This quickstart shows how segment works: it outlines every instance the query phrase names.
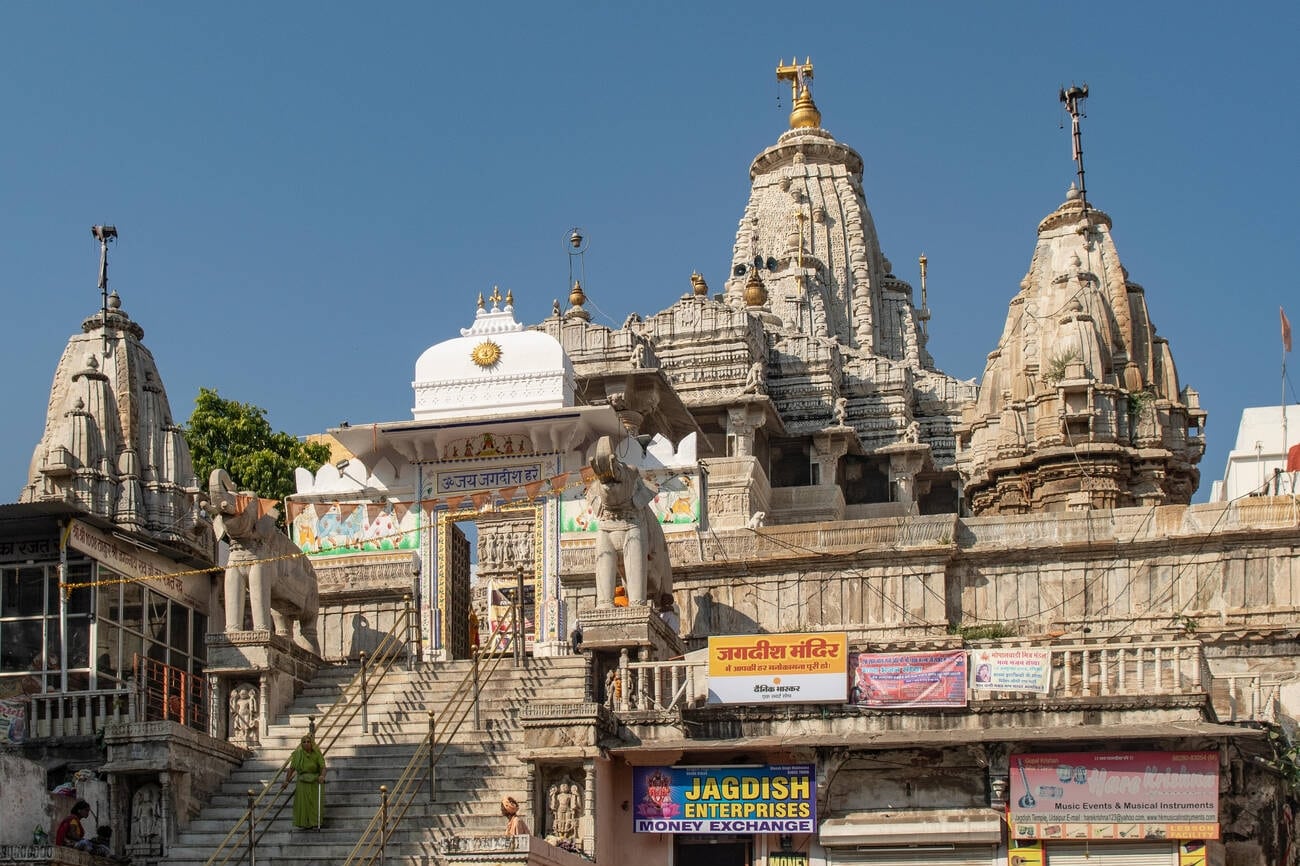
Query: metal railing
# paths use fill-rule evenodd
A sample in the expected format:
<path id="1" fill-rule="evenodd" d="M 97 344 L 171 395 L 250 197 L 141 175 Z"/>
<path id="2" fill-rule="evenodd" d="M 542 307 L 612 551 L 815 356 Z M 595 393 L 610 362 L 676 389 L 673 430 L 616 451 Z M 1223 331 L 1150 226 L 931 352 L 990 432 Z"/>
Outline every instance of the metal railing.
<path id="1" fill-rule="evenodd" d="M 524 638 L 519 625 L 519 605 L 512 605 L 508 645 L 495 644 L 490 654 L 481 657 L 478 651 L 474 653 L 471 665 L 451 696 L 438 711 L 430 709 L 428 733 L 421 741 L 397 781 L 390 786 L 381 786 L 379 807 L 351 850 L 343 865 L 385 863 L 389 838 L 401 823 L 419 792 L 427 787 L 430 804 L 434 801 L 437 766 L 445 755 L 450 744 L 472 712 L 475 726 L 479 723 L 479 694 L 483 684 L 489 681 L 504 659 L 519 660 Z"/>
<path id="2" fill-rule="evenodd" d="M 168 720 L 202 731 L 208 731 L 208 695 L 206 678 L 135 653 L 132 665 L 134 685 L 137 696 L 135 721 L 151 721 Z"/>
<path id="3" fill-rule="evenodd" d="M 369 659 L 362 659 L 360 670 L 344 687 L 339 697 L 326 711 L 312 731 L 318 748 L 324 756 L 359 714 L 366 712 L 369 697 L 380 685 L 397 660 L 408 654 L 413 616 L 409 596 L 404 609 L 391 628 L 378 643 Z M 250 796 L 249 805 L 207 860 L 204 866 L 221 866 L 232 863 L 255 863 L 257 844 L 293 798 L 293 791 L 284 792 L 276 783 L 285 777 L 291 757 L 285 759 L 276 773 L 255 796 Z"/>

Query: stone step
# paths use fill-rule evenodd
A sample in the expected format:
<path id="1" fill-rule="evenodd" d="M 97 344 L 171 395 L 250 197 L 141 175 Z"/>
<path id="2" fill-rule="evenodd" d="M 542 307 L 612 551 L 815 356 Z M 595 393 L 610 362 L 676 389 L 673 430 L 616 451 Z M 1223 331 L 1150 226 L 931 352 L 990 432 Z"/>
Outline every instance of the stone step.
<path id="1" fill-rule="evenodd" d="M 500 798 L 508 793 L 520 800 L 524 816 L 532 818 L 534 809 L 526 796 L 529 768 L 516 757 L 523 744 L 523 730 L 517 720 L 521 709 L 540 693 L 555 701 L 581 701 L 584 696 L 585 660 L 579 657 L 532 660 L 527 668 L 517 668 L 508 659 L 480 686 L 480 729 L 474 729 L 468 703 L 463 721 L 439 761 L 432 804 L 425 786 L 415 793 L 403 826 L 390 840 L 387 859 L 390 863 L 433 864 L 436 838 L 451 832 L 486 835 L 501 832 Z M 342 863 L 379 806 L 379 784 L 392 788 L 427 735 L 429 707 L 445 712 L 471 665 L 467 661 L 418 666 L 413 672 L 398 664 L 368 694 L 368 731 L 361 730 L 359 715 L 346 722 L 336 739 L 324 731 L 331 782 L 326 786 L 326 829 L 318 833 L 292 830 L 289 806 L 268 826 L 257 849 L 260 863 Z M 258 791 L 278 773 L 306 727 L 310 715 L 320 722 L 358 672 L 355 665 L 323 668 L 268 731 L 254 755 L 235 771 L 169 850 L 167 862 L 190 866 L 204 863 L 245 813 L 248 788 Z"/>

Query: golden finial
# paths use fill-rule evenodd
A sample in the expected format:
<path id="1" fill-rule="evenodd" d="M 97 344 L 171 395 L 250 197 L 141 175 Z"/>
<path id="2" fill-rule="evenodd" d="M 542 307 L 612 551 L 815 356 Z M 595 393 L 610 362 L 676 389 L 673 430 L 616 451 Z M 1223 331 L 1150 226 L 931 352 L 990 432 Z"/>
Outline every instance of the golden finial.
<path id="1" fill-rule="evenodd" d="M 795 106 L 789 117 L 791 129 L 808 128 L 819 128 L 821 123 L 821 115 L 812 98 L 809 88 L 805 85 L 795 101 Z"/>
<path id="2" fill-rule="evenodd" d="M 512 290 L 508 290 L 506 295 L 505 300 L 506 305 L 512 307 L 514 303 Z"/>
<path id="3" fill-rule="evenodd" d="M 485 303 L 483 293 L 479 292 L 478 296 L 477 305 L 478 309 L 482 311 L 485 307 Z"/>
<path id="4" fill-rule="evenodd" d="M 695 296 L 700 297 L 707 296 L 709 288 L 703 276 L 697 272 L 692 272 L 690 279 Z"/>
<path id="5" fill-rule="evenodd" d="M 580 307 L 586 302 L 586 297 L 579 281 L 575 280 L 569 298 L 571 305 Z"/>
<path id="6" fill-rule="evenodd" d="M 747 306 L 752 307 L 763 307 L 768 302 L 768 293 L 756 267 L 751 267 L 749 276 L 744 291 L 744 299 Z"/>
<path id="7" fill-rule="evenodd" d="M 494 285 L 492 293 L 489 297 L 494 310 L 497 309 L 502 299 L 498 287 Z"/>

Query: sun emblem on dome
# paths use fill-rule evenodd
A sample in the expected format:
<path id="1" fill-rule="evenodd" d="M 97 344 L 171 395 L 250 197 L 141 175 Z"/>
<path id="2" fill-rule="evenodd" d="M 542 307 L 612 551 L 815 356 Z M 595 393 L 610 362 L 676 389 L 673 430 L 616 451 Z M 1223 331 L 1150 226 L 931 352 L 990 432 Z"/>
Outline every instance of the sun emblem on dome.
<path id="1" fill-rule="evenodd" d="M 502 346 L 491 340 L 485 340 L 474 347 L 471 353 L 471 359 L 478 366 L 482 368 L 489 368 L 494 366 L 500 361 L 502 354 Z"/>

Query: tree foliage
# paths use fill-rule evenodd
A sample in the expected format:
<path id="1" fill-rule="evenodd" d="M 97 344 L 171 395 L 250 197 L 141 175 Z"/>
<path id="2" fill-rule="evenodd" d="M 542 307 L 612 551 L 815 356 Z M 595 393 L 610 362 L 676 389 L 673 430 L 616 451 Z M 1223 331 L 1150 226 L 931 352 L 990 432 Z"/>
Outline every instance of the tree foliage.
<path id="1" fill-rule="evenodd" d="M 260 497 L 282 500 L 295 490 L 294 471 L 299 466 L 314 471 L 330 458 L 330 450 L 325 444 L 301 442 L 291 434 L 274 431 L 266 418 L 266 411 L 254 405 L 222 398 L 215 390 L 201 388 L 184 431 L 199 484 L 205 487 L 213 470 L 223 468 L 228 471 L 239 490 L 253 490 Z"/>

